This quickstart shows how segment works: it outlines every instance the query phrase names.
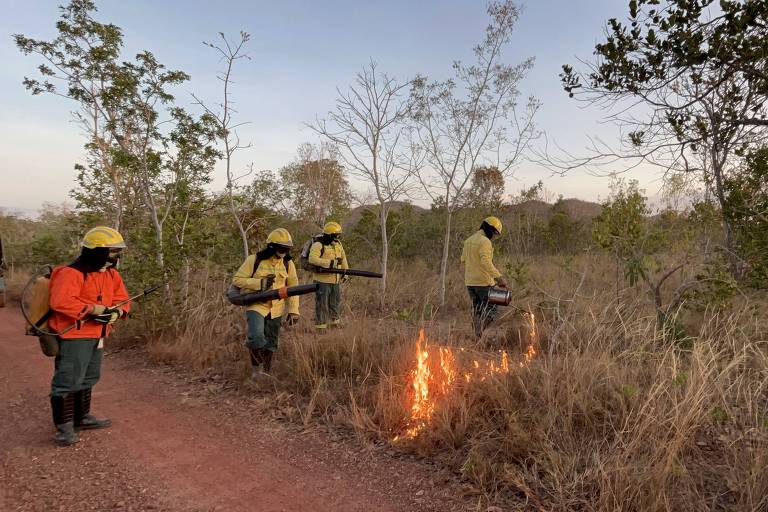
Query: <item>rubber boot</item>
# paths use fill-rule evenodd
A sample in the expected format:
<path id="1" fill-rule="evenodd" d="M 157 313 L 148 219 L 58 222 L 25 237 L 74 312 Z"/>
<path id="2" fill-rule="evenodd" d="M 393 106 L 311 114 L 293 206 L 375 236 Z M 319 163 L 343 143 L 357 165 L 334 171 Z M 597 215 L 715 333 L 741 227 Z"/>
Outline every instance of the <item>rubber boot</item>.
<path id="1" fill-rule="evenodd" d="M 51 396 L 50 398 L 53 420 L 56 430 L 54 437 L 55 443 L 61 446 L 68 446 L 77 443 L 79 440 L 74 428 L 74 397 L 71 393 L 64 396 Z"/>
<path id="2" fill-rule="evenodd" d="M 91 397 L 92 387 L 76 392 L 74 399 L 74 414 L 75 428 L 83 430 L 109 428 L 112 423 L 109 418 L 99 419 L 90 414 Z"/>
<path id="3" fill-rule="evenodd" d="M 263 349 L 259 348 L 257 349 L 253 349 L 249 348 L 250 359 L 252 364 L 251 380 L 256 381 L 260 376 L 262 372 L 260 368 L 264 362 L 263 353 Z"/>
<path id="4" fill-rule="evenodd" d="M 262 349 L 263 351 L 263 365 L 264 373 L 269 374 L 271 369 L 271 365 L 274 352 L 270 350 L 266 349 Z"/>

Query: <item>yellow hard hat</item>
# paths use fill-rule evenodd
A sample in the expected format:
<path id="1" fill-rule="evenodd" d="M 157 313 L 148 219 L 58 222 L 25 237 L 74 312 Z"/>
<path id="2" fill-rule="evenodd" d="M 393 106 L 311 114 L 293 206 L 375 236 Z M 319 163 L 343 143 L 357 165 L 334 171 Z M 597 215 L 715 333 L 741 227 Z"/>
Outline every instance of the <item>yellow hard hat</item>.
<path id="1" fill-rule="evenodd" d="M 483 221 L 492 227 L 500 234 L 502 233 L 502 224 L 500 220 L 496 217 L 494 216 L 490 216 L 486 218 Z"/>
<path id="2" fill-rule="evenodd" d="M 126 246 L 125 242 L 121 234 L 116 230 L 112 228 L 104 226 L 97 226 L 86 233 L 82 241 L 82 246 L 89 249 L 100 248 L 125 248 Z"/>
<path id="3" fill-rule="evenodd" d="M 267 244 L 273 244 L 289 248 L 293 247 L 293 243 L 292 238 L 290 234 L 287 229 L 283 228 L 278 228 L 270 232 L 266 240 Z"/>
<path id="4" fill-rule="evenodd" d="M 331 235 L 334 234 L 342 234 L 342 227 L 339 223 L 332 221 L 325 223 L 323 230 L 323 234 Z"/>

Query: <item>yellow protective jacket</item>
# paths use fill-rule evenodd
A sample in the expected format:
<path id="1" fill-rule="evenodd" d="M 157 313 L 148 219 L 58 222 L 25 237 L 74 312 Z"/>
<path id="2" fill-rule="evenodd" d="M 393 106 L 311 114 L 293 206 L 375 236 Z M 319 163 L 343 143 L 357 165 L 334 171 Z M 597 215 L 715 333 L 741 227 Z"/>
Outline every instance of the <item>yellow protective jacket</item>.
<path id="1" fill-rule="evenodd" d="M 294 286 L 299 284 L 295 266 L 292 260 L 288 260 L 287 269 L 283 258 L 276 256 L 260 261 L 259 265 L 255 272 L 253 268 L 256 260 L 256 255 L 249 255 L 234 276 L 232 282 L 245 293 L 256 291 L 261 291 L 261 279 L 273 274 L 275 275 L 275 281 L 271 289 L 277 289 L 287 286 Z M 283 315 L 286 300 L 288 304 L 288 313 L 299 314 L 299 296 L 294 296 L 284 300 L 280 299 L 255 303 L 247 306 L 247 310 L 256 311 L 265 317 L 270 314 L 274 319 Z"/>
<path id="2" fill-rule="evenodd" d="M 332 261 L 335 261 L 341 257 L 341 265 L 337 266 L 334 262 L 334 268 L 348 269 L 349 267 L 345 251 L 341 243 L 336 241 L 328 245 L 323 245 L 321 241 L 317 241 L 312 244 L 309 254 L 308 262 L 313 265 L 323 268 L 329 268 Z M 322 273 L 315 272 L 312 276 L 315 281 L 323 283 L 335 284 L 339 283 L 342 276 L 338 274 Z"/>
<path id="3" fill-rule="evenodd" d="M 490 239 L 488 239 L 482 230 L 481 229 L 465 240 L 461 257 L 461 261 L 465 266 L 465 286 L 492 286 L 495 282 L 495 278 L 500 277 L 501 274 L 493 263 L 493 247 Z"/>

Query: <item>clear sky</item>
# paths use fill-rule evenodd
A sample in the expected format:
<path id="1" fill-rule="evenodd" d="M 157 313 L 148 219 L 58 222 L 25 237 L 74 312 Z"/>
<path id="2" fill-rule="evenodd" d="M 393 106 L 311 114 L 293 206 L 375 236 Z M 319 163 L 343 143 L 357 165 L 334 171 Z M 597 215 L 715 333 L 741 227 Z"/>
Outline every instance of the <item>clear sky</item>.
<path id="1" fill-rule="evenodd" d="M 253 60 L 241 62 L 236 70 L 235 90 L 239 119 L 251 123 L 240 135 L 254 145 L 239 155 L 236 166 L 244 167 L 252 161 L 258 169 L 277 169 L 294 158 L 297 145 L 317 139 L 303 124 L 332 108 L 337 86 L 344 88 L 372 57 L 382 70 L 403 79 L 420 73 L 436 79 L 448 78 L 453 59 L 471 60 L 471 49 L 481 38 L 488 21 L 482 0 L 363 1 L 353 0 L 298 1 L 192 0 L 97 0 L 99 20 L 113 22 L 123 29 L 127 55 L 148 48 L 168 67 L 187 71 L 193 78 L 176 97 L 179 104 L 192 106 L 191 92 L 214 102 L 220 93 L 215 74 L 220 65 L 215 54 L 201 43 L 215 38 L 220 31 L 235 37 L 241 29 L 251 33 L 250 54 Z M 12 43 L 11 34 L 19 33 L 38 38 L 52 38 L 61 0 L 0 0 L 3 16 L 0 20 L 0 149 L 0 208 L 36 209 L 44 202 L 64 202 L 74 182 L 73 164 L 82 159 L 84 138 L 69 116 L 75 104 L 54 96 L 33 97 L 20 85 L 24 75 L 34 75 L 35 58 L 22 56 Z M 544 103 L 537 122 L 552 141 L 581 154 L 589 134 L 615 140 L 616 129 L 599 124 L 600 112 L 584 109 L 562 91 L 557 76 L 562 64 L 590 57 L 608 18 L 626 16 L 627 0 L 527 0 L 513 39 L 503 58 L 513 64 L 529 56 L 536 57 L 536 66 L 522 85 L 523 94 L 534 94 Z M 511 193 L 542 179 L 549 191 L 566 196 L 594 200 L 607 194 L 608 181 L 576 170 L 562 178 L 532 164 L 524 164 L 507 186 Z M 652 196 L 660 187 L 656 174 L 646 172 L 635 174 Z M 221 171 L 212 187 L 222 188 Z"/>

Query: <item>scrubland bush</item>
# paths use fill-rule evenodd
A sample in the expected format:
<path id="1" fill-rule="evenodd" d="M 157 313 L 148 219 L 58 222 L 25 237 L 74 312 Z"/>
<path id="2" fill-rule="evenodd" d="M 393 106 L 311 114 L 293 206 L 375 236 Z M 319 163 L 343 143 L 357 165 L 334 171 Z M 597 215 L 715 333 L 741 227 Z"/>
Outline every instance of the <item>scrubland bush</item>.
<path id="1" fill-rule="evenodd" d="M 729 309 L 681 310 L 678 314 L 687 331 L 686 343 L 672 340 L 657 326 L 654 309 L 639 285 L 615 291 L 610 256 L 589 255 L 572 258 L 554 257 L 510 260 L 501 264 L 525 269 L 515 291 L 518 305 L 537 314 L 537 337 L 528 337 L 529 324 L 513 309 L 505 310 L 499 323 L 478 343 L 471 337 L 468 304 L 458 271 L 449 276 L 450 300 L 443 310 L 435 307 L 437 269 L 422 262 L 395 268 L 386 309 L 379 310 L 376 284 L 358 279 L 344 289 L 346 327 L 317 336 L 311 329 L 312 300 L 302 300 L 303 321 L 293 330 L 284 330 L 273 383 L 256 389 L 249 383 L 242 311 L 225 303 L 221 293 L 228 277 L 224 274 L 197 280 L 188 306 L 177 315 L 175 323 L 160 329 L 163 335 L 148 341 L 148 351 L 155 358 L 222 374 L 240 385 L 242 393 L 263 397 L 275 416 L 307 425 L 320 424 L 357 433 L 364 440 L 390 443 L 395 449 L 435 458 L 465 477 L 489 503 L 509 503 L 523 510 L 758 510 L 766 506 L 768 486 L 768 368 L 766 302 L 758 296 L 738 298 Z M 416 359 L 416 340 L 422 327 L 430 346 L 452 348 L 458 368 L 470 368 L 472 360 L 498 360 L 500 350 L 509 353 L 510 371 L 490 373 L 468 381 L 458 378 L 445 394 L 434 389 L 434 412 L 414 436 L 408 436 L 414 401 L 412 382 Z M 527 364 L 519 365 L 529 341 L 535 344 L 536 354 Z"/>

